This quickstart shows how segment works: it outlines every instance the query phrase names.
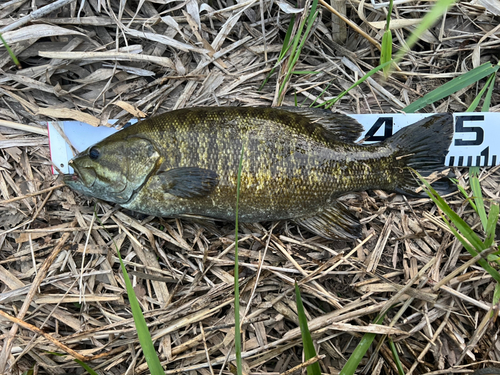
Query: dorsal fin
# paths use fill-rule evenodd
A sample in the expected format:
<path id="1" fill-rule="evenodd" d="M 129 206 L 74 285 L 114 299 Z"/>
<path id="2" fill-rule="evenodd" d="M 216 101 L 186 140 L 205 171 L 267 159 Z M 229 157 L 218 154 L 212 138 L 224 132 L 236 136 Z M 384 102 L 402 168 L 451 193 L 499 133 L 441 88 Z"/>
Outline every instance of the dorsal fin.
<path id="1" fill-rule="evenodd" d="M 331 111 L 317 108 L 303 108 L 289 106 L 277 107 L 276 108 L 299 114 L 309 119 L 311 123 L 316 123 L 326 130 L 322 136 L 331 141 L 337 141 L 349 143 L 354 143 L 360 136 L 364 128 L 354 119 L 346 115 L 333 113 Z"/>

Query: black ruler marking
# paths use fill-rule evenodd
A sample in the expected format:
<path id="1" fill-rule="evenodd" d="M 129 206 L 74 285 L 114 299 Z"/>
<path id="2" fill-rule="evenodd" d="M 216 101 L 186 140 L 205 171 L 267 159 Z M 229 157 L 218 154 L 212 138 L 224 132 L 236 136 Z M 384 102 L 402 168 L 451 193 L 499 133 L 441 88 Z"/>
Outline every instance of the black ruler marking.
<path id="1" fill-rule="evenodd" d="M 487 166 L 489 161 L 489 147 L 488 145 L 480 154 L 480 156 L 478 156 L 478 159 L 477 166 L 480 166 L 480 157 L 485 156 L 484 157 L 484 165 Z"/>
<path id="2" fill-rule="evenodd" d="M 489 156 L 490 155 L 486 155 L 477 155 L 475 157 L 471 155 L 467 156 L 450 156 L 447 166 L 454 167 L 464 167 L 481 166 L 485 167 L 490 166 L 496 166 L 499 159 L 497 155 L 491 155 L 491 160 Z M 484 156 L 484 160 L 483 157 Z"/>

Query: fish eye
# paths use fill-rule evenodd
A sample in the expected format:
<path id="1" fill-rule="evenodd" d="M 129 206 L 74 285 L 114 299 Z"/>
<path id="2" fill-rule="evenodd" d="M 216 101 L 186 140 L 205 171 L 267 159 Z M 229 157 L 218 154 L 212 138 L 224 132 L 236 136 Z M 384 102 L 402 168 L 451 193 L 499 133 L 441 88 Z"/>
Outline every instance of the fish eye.
<path id="1" fill-rule="evenodd" d="M 99 149 L 92 147 L 89 151 L 89 155 L 90 159 L 95 160 L 99 159 L 100 153 Z"/>

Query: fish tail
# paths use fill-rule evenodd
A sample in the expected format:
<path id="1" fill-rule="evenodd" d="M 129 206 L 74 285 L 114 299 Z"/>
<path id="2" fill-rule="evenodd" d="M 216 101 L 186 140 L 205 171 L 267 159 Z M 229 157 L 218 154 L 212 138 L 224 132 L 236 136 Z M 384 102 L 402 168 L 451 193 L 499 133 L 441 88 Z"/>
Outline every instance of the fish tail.
<path id="1" fill-rule="evenodd" d="M 424 177 L 429 175 L 434 172 L 440 172 L 447 168 L 444 164 L 453 136 L 454 130 L 453 116 L 449 112 L 428 117 L 402 129 L 392 136 L 384 141 L 385 145 L 389 146 L 395 150 L 395 156 L 397 161 L 401 161 L 404 166 L 398 176 L 395 191 L 406 194 L 415 195 L 415 189 L 420 185 L 419 181 L 415 178 L 413 171 L 415 170 Z M 446 193 L 452 188 L 452 184 L 444 182 L 435 185 L 442 193 Z"/>

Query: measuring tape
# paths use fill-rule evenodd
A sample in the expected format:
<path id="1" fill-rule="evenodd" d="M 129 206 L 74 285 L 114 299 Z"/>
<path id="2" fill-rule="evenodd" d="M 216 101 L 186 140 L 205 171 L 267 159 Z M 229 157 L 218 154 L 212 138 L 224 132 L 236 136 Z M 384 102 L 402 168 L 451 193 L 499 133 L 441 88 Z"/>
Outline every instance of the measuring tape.
<path id="1" fill-rule="evenodd" d="M 475 112 L 467 112 L 453 114 L 455 134 L 445 161 L 446 166 L 466 167 L 477 166 L 493 166 L 500 162 L 500 138 L 498 138 L 498 131 L 500 120 L 500 114 L 492 112 L 479 113 Z M 389 137 L 402 128 L 432 115 L 432 114 L 359 114 L 349 116 L 358 121 L 365 129 L 360 139 L 365 139 L 364 145 L 382 141 Z M 69 140 L 78 151 L 82 151 L 118 130 L 113 128 L 97 127 L 75 121 L 63 121 L 56 124 L 62 129 Z M 69 146 L 58 132 L 53 122 L 48 122 L 50 152 L 52 161 L 59 168 L 62 173 L 72 173 L 72 169 L 68 167 L 68 162 L 74 155 Z M 53 167 L 53 174 L 57 172 Z M 138 121 L 134 119 L 131 123 Z"/>
<path id="2" fill-rule="evenodd" d="M 497 135 L 500 121 L 500 114 L 492 112 L 477 113 L 466 112 L 453 114 L 454 124 L 454 136 L 445 161 L 445 165 L 458 167 L 489 166 L 500 164 L 500 140 Z M 402 128 L 434 114 L 368 114 L 366 115 L 350 115 L 364 126 L 365 131 L 362 138 L 367 138 L 365 144 L 379 142 L 389 137 Z"/>

